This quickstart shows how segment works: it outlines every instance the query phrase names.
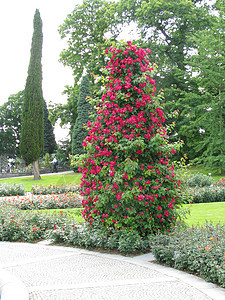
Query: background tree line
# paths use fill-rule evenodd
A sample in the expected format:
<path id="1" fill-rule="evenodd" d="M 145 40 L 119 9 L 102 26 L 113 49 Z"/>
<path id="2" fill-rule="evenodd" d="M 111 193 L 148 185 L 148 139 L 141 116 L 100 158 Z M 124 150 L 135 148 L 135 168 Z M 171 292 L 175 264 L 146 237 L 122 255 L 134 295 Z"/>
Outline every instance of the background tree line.
<path id="1" fill-rule="evenodd" d="M 178 139 L 185 141 L 180 155 L 187 154 L 188 158 L 197 162 L 203 163 L 207 166 L 218 168 L 223 172 L 225 168 L 225 158 L 224 153 L 225 149 L 224 106 L 224 44 L 225 40 L 224 31 L 225 18 L 224 20 L 225 0 L 218 0 L 212 4 L 208 1 L 154 0 L 141 1 L 137 0 L 104 1 L 100 0 L 85 0 L 82 5 L 77 5 L 73 11 L 66 19 L 59 29 L 62 38 L 68 38 L 68 47 L 61 54 L 60 59 L 64 65 L 69 66 L 73 69 L 75 86 L 67 88 L 68 98 L 68 109 L 72 99 L 77 106 L 77 92 L 82 75 L 85 71 L 89 76 L 92 93 L 100 89 L 93 78 L 101 73 L 101 68 L 105 63 L 102 49 L 106 48 L 114 41 L 120 38 L 121 33 L 126 30 L 126 36 L 129 37 L 129 26 L 135 33 L 136 42 L 142 47 L 150 48 L 152 52 L 150 59 L 157 68 L 155 76 L 158 94 L 163 91 L 164 97 L 163 103 L 164 109 L 167 114 L 167 122 L 176 124 L 169 133 L 172 142 Z M 71 122 L 71 129 L 74 125 L 70 117 L 66 120 L 62 118 L 63 122 Z M 60 119 L 60 111 L 56 109 L 59 117 Z M 56 115 L 53 108 L 51 112 Z"/>
<path id="2" fill-rule="evenodd" d="M 76 123 L 81 125 L 84 131 L 83 123 L 77 120 L 86 119 L 77 113 L 82 111 L 80 96 L 80 86 L 83 75 L 87 74 L 90 87 L 87 90 L 87 95 L 95 95 L 100 89 L 99 83 L 95 80 L 96 76 L 101 75 L 101 67 L 106 64 L 103 52 L 112 42 L 120 39 L 123 32 L 128 40 L 131 30 L 134 34 L 135 41 L 140 47 L 152 49 L 150 59 L 156 70 L 155 75 L 157 93 L 164 93 L 163 102 L 168 124 L 174 123 L 173 129 L 168 132 L 171 142 L 179 139 L 185 141 L 180 156 L 186 153 L 189 159 L 198 163 L 203 163 L 207 166 L 219 168 L 223 174 L 225 167 L 225 154 L 224 103 L 225 99 L 224 86 L 225 72 L 224 68 L 225 16 L 225 0 L 218 0 L 213 3 L 201 0 L 184 1 L 180 0 L 148 0 L 144 1 L 134 0 L 106 1 L 102 0 L 84 0 L 82 5 L 76 5 L 73 11 L 67 17 L 59 29 L 59 35 L 67 40 L 67 47 L 61 54 L 60 60 L 65 66 L 69 66 L 73 70 L 74 86 L 66 86 L 64 92 L 67 96 L 67 103 L 63 105 L 52 103 L 49 107 L 49 118 L 53 125 L 59 120 L 61 125 L 69 125 L 71 139 L 66 147 L 70 152 Z M 16 109 L 11 109 L 10 113 L 6 107 L 16 105 L 21 106 L 22 96 L 21 92 L 16 95 L 10 96 L 8 102 L 1 108 L 1 114 L 5 114 L 8 118 L 0 118 L 1 135 L 8 134 L 9 138 L 3 141 L 9 141 L 17 147 L 10 147 L 10 143 L 2 143 L 0 152 L 9 151 L 13 152 L 12 148 L 17 149 L 20 131 L 20 120 Z"/>

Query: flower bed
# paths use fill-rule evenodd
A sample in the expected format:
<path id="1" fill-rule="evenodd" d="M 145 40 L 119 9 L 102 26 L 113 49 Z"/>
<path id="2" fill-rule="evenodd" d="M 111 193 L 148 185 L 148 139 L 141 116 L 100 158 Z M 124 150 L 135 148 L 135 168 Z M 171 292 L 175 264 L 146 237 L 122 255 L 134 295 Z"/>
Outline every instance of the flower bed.
<path id="1" fill-rule="evenodd" d="M 16 207 L 2 203 L 0 206 L 0 241 L 24 241 L 31 242 L 46 239 L 51 239 L 57 243 L 62 243 L 75 246 L 89 248 L 100 248 L 108 250 L 116 250 L 124 254 L 134 253 L 138 251 L 145 252 L 152 251 L 158 261 L 178 269 L 188 271 L 201 276 L 207 280 L 225 287 L 225 225 L 221 225 L 213 226 L 208 224 L 204 227 L 193 227 L 175 228 L 171 234 L 161 235 L 150 235 L 143 237 L 136 231 L 132 230 L 128 231 L 126 230 L 116 231 L 111 228 L 103 230 L 86 224 L 78 225 L 76 221 L 62 211 L 60 215 L 45 214 L 30 212 L 25 213 Z"/>
<path id="2" fill-rule="evenodd" d="M 56 194 L 48 195 L 41 195 L 35 196 L 31 195 L 22 197 L 17 196 L 17 197 L 3 199 L 3 202 L 6 204 L 17 207 L 24 210 L 43 209 L 55 209 L 59 208 L 63 209 L 66 208 L 70 208 L 81 207 L 81 197 L 78 195 L 70 193 L 71 194 L 66 194 L 54 195 Z"/>
<path id="3" fill-rule="evenodd" d="M 214 186 L 198 188 L 190 189 L 188 191 L 189 194 L 192 198 L 192 203 L 200 203 L 217 202 L 221 202 L 225 201 L 225 186 L 221 185 L 222 186 Z"/>
<path id="4" fill-rule="evenodd" d="M 216 182 L 216 185 L 221 186 L 222 185 L 223 186 L 224 185 L 225 187 L 225 178 L 222 178 Z"/>
<path id="5" fill-rule="evenodd" d="M 62 227 L 62 224 L 64 224 L 67 216 L 61 215 L 56 217 L 52 215 L 45 215 L 32 212 L 28 214 L 23 212 L 19 209 L 11 205 L 7 205 L 1 202 L 0 207 L 0 241 L 23 241 L 32 242 L 38 240 L 42 240 L 48 238 L 49 232 L 58 226 Z"/>
<path id="6" fill-rule="evenodd" d="M 51 184 L 46 186 L 44 185 L 36 185 L 32 186 L 31 193 L 35 195 L 39 195 L 56 194 L 75 193 L 79 192 L 80 186 L 77 184 L 63 185 L 59 185 Z"/>
<path id="7" fill-rule="evenodd" d="M 23 184 L 16 184 L 2 183 L 4 184 L 0 184 L 0 197 L 8 196 L 25 195 L 26 191 L 26 190 Z"/>
<path id="8" fill-rule="evenodd" d="M 225 225 L 218 225 L 214 226 L 210 224 L 206 224 L 205 227 L 187 227 L 183 229 L 176 228 L 172 234 L 168 235 L 160 235 L 156 237 L 152 250 L 157 260 L 170 266 L 181 270 L 190 271 L 190 272 L 201 276 L 208 281 L 218 284 L 225 288 Z"/>

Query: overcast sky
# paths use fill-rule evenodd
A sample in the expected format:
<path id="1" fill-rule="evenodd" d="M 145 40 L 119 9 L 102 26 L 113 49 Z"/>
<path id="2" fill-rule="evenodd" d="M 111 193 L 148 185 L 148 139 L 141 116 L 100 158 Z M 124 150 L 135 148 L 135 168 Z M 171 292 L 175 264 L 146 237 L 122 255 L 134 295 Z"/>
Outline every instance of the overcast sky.
<path id="1" fill-rule="evenodd" d="M 42 61 L 43 83 L 43 94 L 46 101 L 66 103 L 66 97 L 61 94 L 66 84 L 71 85 L 73 82 L 72 71 L 69 67 L 64 67 L 62 63 L 58 62 L 60 53 L 66 46 L 66 42 L 59 37 L 58 28 L 64 21 L 68 14 L 72 12 L 76 4 L 81 4 L 82 0 L 8 0 L 0 2 L 0 40 L 1 38 L 0 51 L 0 105 L 7 101 L 9 96 L 18 92 L 24 89 L 26 80 L 28 67 L 30 56 L 30 52 L 33 30 L 33 19 L 36 8 L 39 9 L 43 24 L 43 48 Z"/>

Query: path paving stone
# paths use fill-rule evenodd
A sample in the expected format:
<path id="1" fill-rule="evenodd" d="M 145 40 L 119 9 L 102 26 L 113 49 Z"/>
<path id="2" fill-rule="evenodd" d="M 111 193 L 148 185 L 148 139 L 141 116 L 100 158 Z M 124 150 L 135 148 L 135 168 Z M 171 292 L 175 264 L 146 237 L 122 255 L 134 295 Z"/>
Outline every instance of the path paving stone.
<path id="1" fill-rule="evenodd" d="M 1 281 L 1 269 L 10 274 L 15 278 L 19 278 L 24 285 L 29 295 L 29 299 L 62 300 L 71 300 L 75 299 L 84 300 L 140 300 L 156 300 L 225 300 L 225 290 L 194 276 L 149 262 L 154 257 L 150 254 L 136 257 L 125 257 L 120 255 L 106 254 L 74 248 L 36 244 L 18 243 L 0 242 L 0 283 Z"/>

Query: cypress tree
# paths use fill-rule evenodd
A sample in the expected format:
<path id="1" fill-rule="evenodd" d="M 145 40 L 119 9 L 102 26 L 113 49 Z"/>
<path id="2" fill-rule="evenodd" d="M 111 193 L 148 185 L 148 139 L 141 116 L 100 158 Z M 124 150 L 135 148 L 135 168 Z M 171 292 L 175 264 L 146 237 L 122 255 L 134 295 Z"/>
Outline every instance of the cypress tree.
<path id="1" fill-rule="evenodd" d="M 25 87 L 24 94 L 24 99 L 22 111 L 21 143 L 20 145 L 21 155 L 24 160 L 28 164 L 32 163 L 34 171 L 34 180 L 40 179 L 38 160 L 43 150 L 44 121 L 43 114 L 43 105 L 42 80 L 42 67 L 41 63 L 43 35 L 42 34 L 42 22 L 39 11 L 37 8 L 34 16 L 33 27 L 34 31 L 33 32 L 30 60 L 28 70 L 28 74 Z"/>
<path id="2" fill-rule="evenodd" d="M 45 100 L 43 104 L 44 114 L 44 154 L 48 153 L 51 154 L 52 154 L 57 147 L 56 141 L 55 140 L 55 136 L 53 131 L 53 127 L 49 119 L 49 114 Z"/>
<path id="3" fill-rule="evenodd" d="M 83 141 L 87 135 L 87 131 L 85 127 L 90 119 L 91 106 L 89 102 L 88 101 L 88 97 L 91 97 L 90 85 L 89 84 L 88 76 L 84 76 L 82 79 L 80 87 L 79 97 L 77 107 L 77 112 L 78 116 L 76 122 L 74 126 L 72 138 L 72 151 L 73 155 L 79 154 L 83 154 L 84 150 L 82 145 Z"/>

